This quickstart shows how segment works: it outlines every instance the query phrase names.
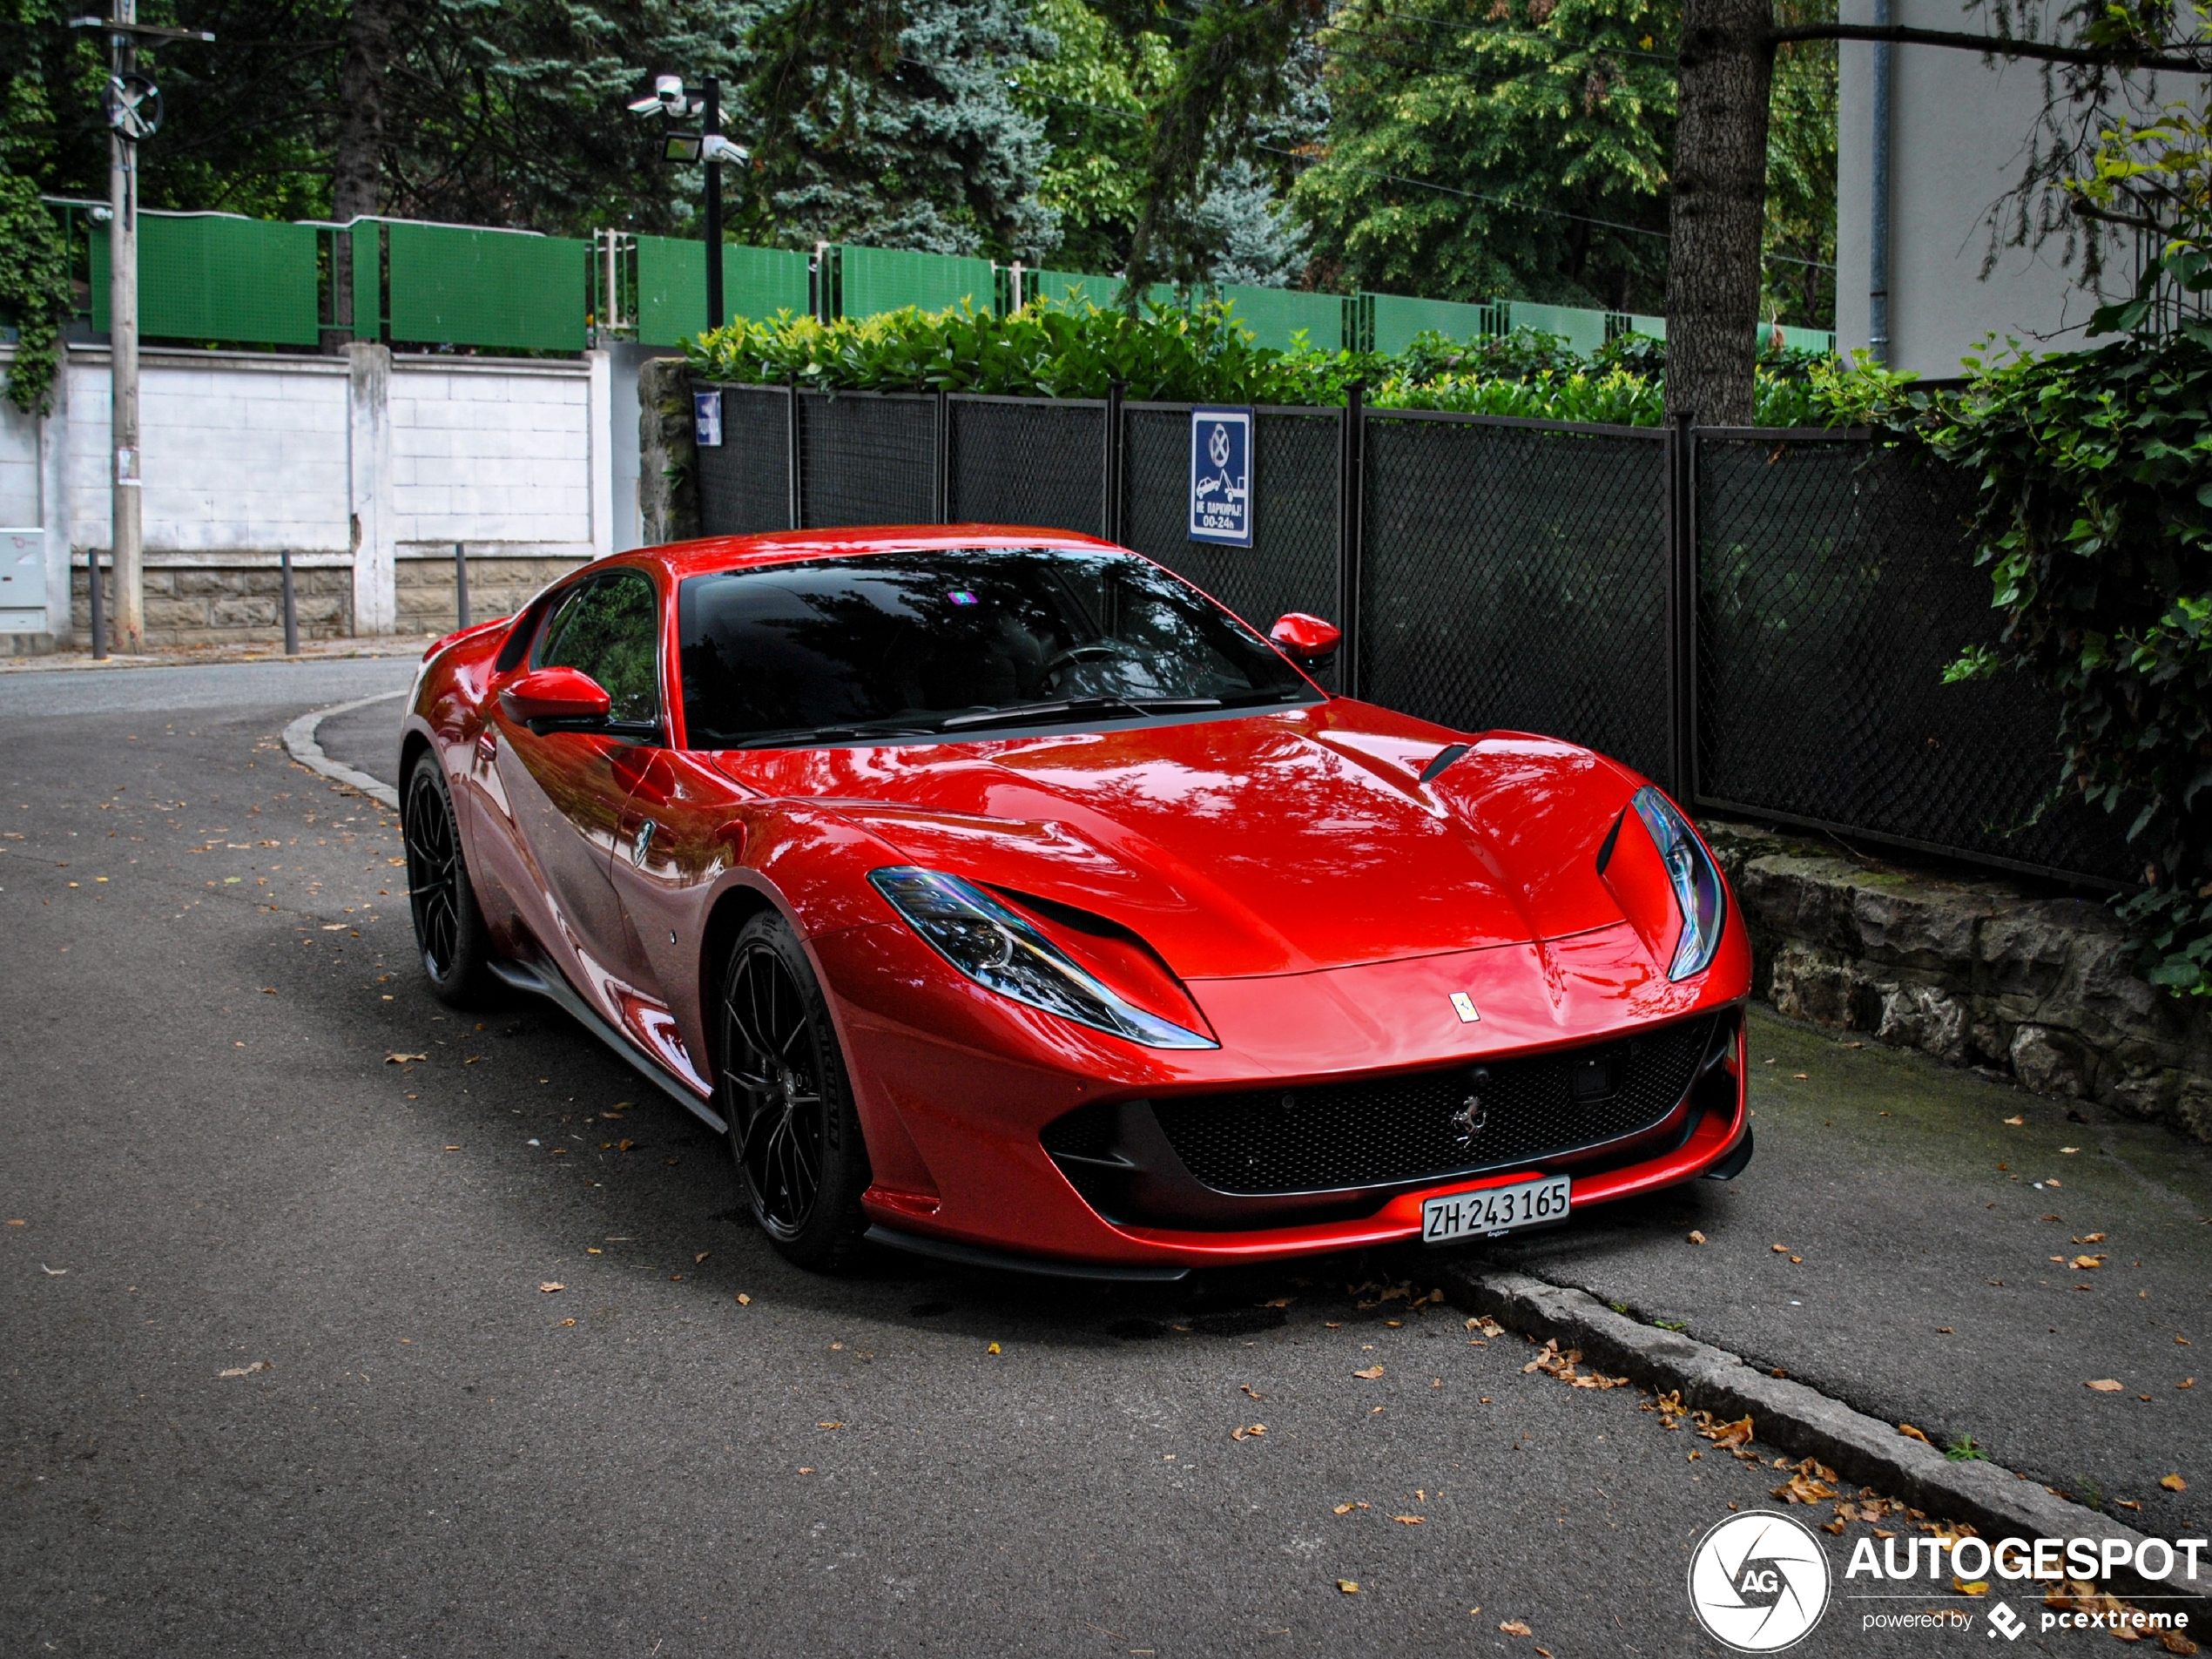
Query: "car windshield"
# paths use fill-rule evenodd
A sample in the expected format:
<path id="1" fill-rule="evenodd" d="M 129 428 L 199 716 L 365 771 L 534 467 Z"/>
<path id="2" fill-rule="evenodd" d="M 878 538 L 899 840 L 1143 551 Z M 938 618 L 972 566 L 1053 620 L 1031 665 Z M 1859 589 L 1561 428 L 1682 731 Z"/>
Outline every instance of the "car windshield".
<path id="1" fill-rule="evenodd" d="M 1144 561 L 1116 551 L 1053 549 L 927 549 L 720 572 L 685 580 L 679 593 L 680 665 L 688 743 L 696 749 L 766 746 L 861 737 L 971 736 L 1035 724 L 1105 724 L 1170 714 L 1318 701 L 1313 688 L 1264 641 L 1177 579 Z"/>

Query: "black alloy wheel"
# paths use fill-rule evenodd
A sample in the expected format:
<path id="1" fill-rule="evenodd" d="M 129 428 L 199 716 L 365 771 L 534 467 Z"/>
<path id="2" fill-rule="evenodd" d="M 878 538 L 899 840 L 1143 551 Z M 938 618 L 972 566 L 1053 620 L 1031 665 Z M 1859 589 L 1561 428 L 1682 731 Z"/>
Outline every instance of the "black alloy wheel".
<path id="1" fill-rule="evenodd" d="M 408 776 L 403 813 L 403 833 L 412 920 L 425 971 L 437 996 L 451 1005 L 467 1007 L 482 1001 L 491 987 L 488 934 L 462 849 L 448 789 L 434 754 L 421 754 Z"/>
<path id="2" fill-rule="evenodd" d="M 747 924 L 732 950 L 722 982 L 718 1025 L 721 1102 L 738 1172 L 754 1214 L 777 1249 L 801 1266 L 830 1270 L 848 1260 L 866 1224 L 858 1201 L 868 1181 L 868 1163 L 845 1067 L 824 998 L 795 934 L 779 915 L 762 914 Z"/>

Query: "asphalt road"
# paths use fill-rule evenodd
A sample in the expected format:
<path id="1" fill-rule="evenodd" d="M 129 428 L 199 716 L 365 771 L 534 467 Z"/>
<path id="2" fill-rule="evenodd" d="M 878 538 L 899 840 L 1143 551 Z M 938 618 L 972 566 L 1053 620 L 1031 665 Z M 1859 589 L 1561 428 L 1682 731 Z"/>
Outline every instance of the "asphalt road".
<path id="1" fill-rule="evenodd" d="M 1407 1307 L 1431 1259 L 1412 1251 L 1135 1292 L 945 1272 L 896 1257 L 838 1280 L 791 1271 L 737 1215 L 724 1150 L 556 1013 L 523 1002 L 464 1020 L 428 997 L 414 963 L 391 815 L 289 765 L 276 735 L 300 708 L 403 685 L 403 662 L 299 667 L 295 665 L 0 678 L 0 952 L 10 988 L 0 1139 L 0 1624 L 9 1652 L 130 1654 L 1325 1653 L 1706 1654 L 1681 1585 L 1697 1535 L 1780 1478 L 1664 1429 L 1635 1389 L 1576 1389 L 1535 1372 L 1519 1338 L 1485 1340 L 1446 1306 Z M 1926 1652 L 1927 1633 L 1862 1632 L 1847 1602 L 1800 1652 Z M 1669 1217 L 1608 1248 L 1694 1284 Z M 1686 1201 L 1724 1239 L 1748 1186 Z M 1865 1216 L 1863 1193 L 1811 1187 L 1789 1201 Z M 1697 1269 L 1755 1285 L 1727 1245 Z M 2065 1638 L 2029 1635 L 2009 1651 L 2058 1651 Z"/>

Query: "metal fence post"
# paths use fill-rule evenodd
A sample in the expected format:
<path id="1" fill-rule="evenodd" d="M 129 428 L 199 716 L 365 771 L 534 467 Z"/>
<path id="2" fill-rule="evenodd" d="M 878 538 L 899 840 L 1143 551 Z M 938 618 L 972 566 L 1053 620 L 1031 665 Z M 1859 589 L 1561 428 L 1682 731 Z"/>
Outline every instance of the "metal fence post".
<path id="1" fill-rule="evenodd" d="M 932 502 L 933 522 L 941 524 L 951 522 L 952 501 L 951 481 L 951 458 L 952 439 L 949 395 L 941 389 L 935 394 L 934 415 L 934 441 Z"/>
<path id="2" fill-rule="evenodd" d="M 1345 695 L 1359 697 L 1363 681 L 1360 604 L 1364 545 L 1364 469 L 1365 385 L 1357 380 L 1348 385 L 1340 419 L 1339 469 L 1338 485 L 1338 624 L 1343 633 L 1339 650 L 1339 684 Z"/>
<path id="3" fill-rule="evenodd" d="M 1123 540 L 1123 409 L 1128 383 L 1116 378 L 1109 381 L 1104 415 L 1102 465 L 1103 507 L 1101 523 L 1103 539 L 1118 543 Z"/>
<path id="4" fill-rule="evenodd" d="M 802 528 L 801 462 L 800 443 L 801 426 L 797 384 L 794 381 L 786 386 L 787 412 L 788 507 L 789 529 L 795 530 Z"/>
<path id="5" fill-rule="evenodd" d="M 1662 509 L 1667 570 L 1665 617 L 1668 674 L 1669 791 L 1686 812 L 1693 808 L 1696 780 L 1695 683 L 1696 670 L 1696 553 L 1694 523 L 1693 411 L 1678 410 L 1668 424 L 1662 446 Z"/>
<path id="6" fill-rule="evenodd" d="M 463 543 L 457 542 L 454 545 L 455 571 L 455 575 L 457 628 L 464 630 L 470 626 L 470 608 L 467 567 Z"/>
<path id="7" fill-rule="evenodd" d="M 287 549 L 280 551 L 281 613 L 284 651 L 288 656 L 297 656 L 299 652 L 295 582 L 292 552 Z"/>
<path id="8" fill-rule="evenodd" d="M 87 560 L 90 617 L 91 653 L 95 659 L 105 659 L 109 654 L 105 631 L 105 602 L 97 548 L 88 549 Z"/>

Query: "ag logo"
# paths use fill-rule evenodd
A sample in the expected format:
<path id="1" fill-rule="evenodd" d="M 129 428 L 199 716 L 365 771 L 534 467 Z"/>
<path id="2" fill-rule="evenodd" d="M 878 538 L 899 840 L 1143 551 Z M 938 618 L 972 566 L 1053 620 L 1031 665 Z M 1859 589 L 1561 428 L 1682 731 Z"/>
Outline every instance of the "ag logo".
<path id="1" fill-rule="evenodd" d="M 1693 1551 L 1689 1575 L 1689 1595 L 1695 1614 L 1708 1634 L 1727 1647 L 1746 1653 L 1774 1653 L 1791 1647 L 1808 1635 L 1824 1614 L 1831 1592 L 1829 1564 L 1817 1537 L 1804 1524 L 1777 1512 L 1752 1511 L 1730 1516 L 1710 1529 Z"/>

